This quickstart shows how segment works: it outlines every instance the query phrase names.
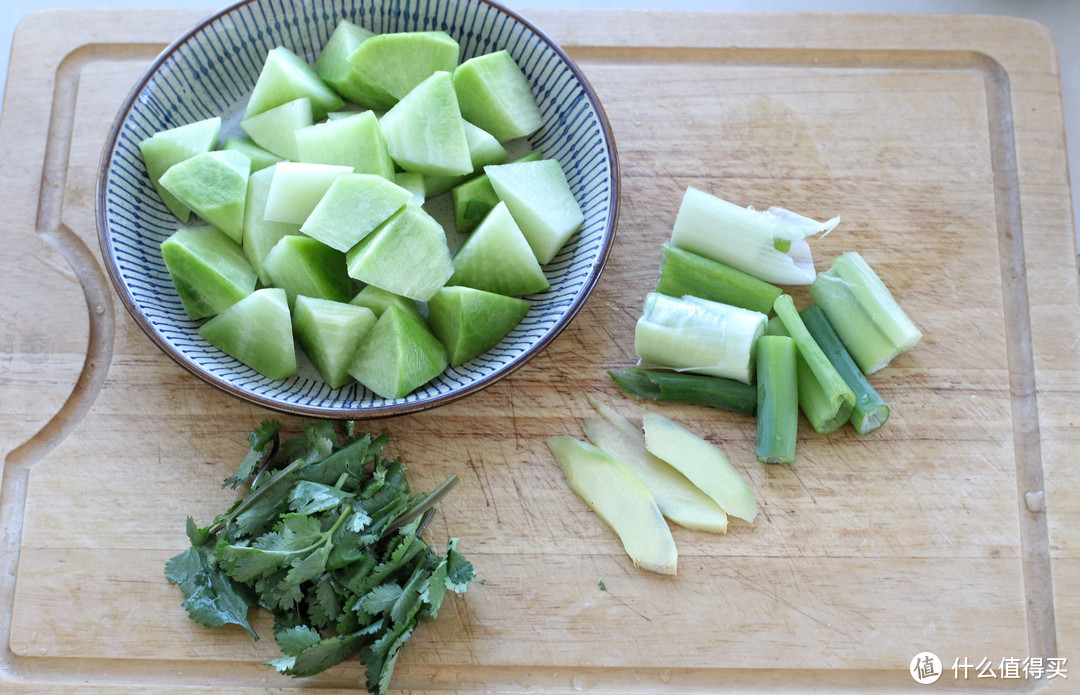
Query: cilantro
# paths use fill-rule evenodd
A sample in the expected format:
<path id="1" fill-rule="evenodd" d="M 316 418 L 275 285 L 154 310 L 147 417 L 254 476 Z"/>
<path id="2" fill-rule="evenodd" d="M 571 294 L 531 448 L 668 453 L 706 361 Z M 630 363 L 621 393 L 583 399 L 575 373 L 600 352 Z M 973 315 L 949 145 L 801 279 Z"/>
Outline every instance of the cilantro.
<path id="1" fill-rule="evenodd" d="M 366 669 L 366 684 L 372 693 L 386 693 L 400 650 L 421 621 L 435 619 L 447 589 L 460 593 L 476 580 L 474 568 L 458 550 L 458 539 L 451 539 L 444 554 L 435 553 L 417 533 L 423 511 L 457 480 L 450 480 L 430 497 L 411 494 L 402 460 L 381 457 L 390 437 L 358 433 L 354 423 L 346 423 L 344 437 L 337 437 L 332 422 L 303 422 L 301 433 L 279 444 L 279 422 L 267 420 L 248 436 L 250 447 L 236 473 L 224 482 L 235 487 L 250 480 L 254 487 L 205 528 L 187 519 L 187 534 L 192 546 L 167 561 L 165 574 L 185 595 L 184 607 L 192 619 L 209 627 L 240 624 L 255 640 L 259 638 L 246 617 L 250 608 L 257 605 L 274 613 L 273 635 L 284 656 L 266 663 L 282 674 L 299 677 L 314 675 L 358 654 Z M 284 465 L 271 474 L 276 461 Z M 265 472 L 254 480 L 261 464 Z"/>
<path id="2" fill-rule="evenodd" d="M 605 583 L 604 580 L 600 579 L 598 582 L 599 589 L 604 592 L 608 591 Z"/>

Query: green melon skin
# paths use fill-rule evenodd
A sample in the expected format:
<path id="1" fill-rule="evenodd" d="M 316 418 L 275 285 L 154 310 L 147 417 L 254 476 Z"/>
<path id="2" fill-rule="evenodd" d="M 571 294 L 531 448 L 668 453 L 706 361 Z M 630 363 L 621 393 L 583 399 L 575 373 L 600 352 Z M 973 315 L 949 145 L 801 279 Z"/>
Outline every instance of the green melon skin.
<path id="1" fill-rule="evenodd" d="M 461 64 L 452 76 L 462 114 L 465 119 L 490 133 L 502 142 L 530 135 L 540 129 L 543 124 L 541 114 L 527 79 L 516 63 L 507 51 L 503 50 L 475 57 Z"/>
<path id="2" fill-rule="evenodd" d="M 349 59 L 362 44 L 375 34 L 347 20 L 341 20 L 337 26 L 316 61 L 315 68 L 321 78 L 342 96 L 352 102 L 371 108 L 384 111 L 391 108 L 398 100 L 381 88 L 367 82 L 358 68 Z"/>
<path id="3" fill-rule="evenodd" d="M 286 291 L 289 307 L 293 306 L 297 296 L 301 295 L 347 303 L 352 295 L 350 278 L 347 273 L 344 254 L 314 239 L 303 236 L 285 236 L 270 250 L 264 261 L 264 267 L 269 274 L 272 285 Z"/>
<path id="4" fill-rule="evenodd" d="M 373 312 L 365 307 L 304 296 L 297 296 L 292 315 L 294 332 L 300 345 L 320 374 L 331 388 L 340 388 L 353 380 L 347 370 L 363 338 L 375 324 L 377 319 Z"/>
<path id="5" fill-rule="evenodd" d="M 389 306 L 361 342 L 348 369 L 349 374 L 368 389 L 385 399 L 402 398 L 442 373 L 449 363 L 444 346 L 422 322 L 417 321 L 396 306 Z"/>
<path id="6" fill-rule="evenodd" d="M 458 65 L 459 55 L 459 44 L 443 31 L 381 33 L 364 40 L 348 58 L 356 71 L 356 77 L 364 83 L 389 95 L 395 102 L 402 99 L 418 85 L 437 72 L 453 72 Z M 380 108 L 393 107 L 393 102 Z"/>
<path id="7" fill-rule="evenodd" d="M 470 235 L 458 250 L 453 259 L 454 272 L 447 284 L 465 286 L 509 296 L 517 296 L 546 291 L 551 286 L 524 236 L 504 203 L 499 202 L 484 220 Z"/>
<path id="8" fill-rule="evenodd" d="M 282 161 L 282 158 L 261 147 L 248 137 L 233 137 L 226 140 L 222 148 L 224 150 L 232 150 L 247 155 L 251 161 L 251 174 L 255 173 Z"/>
<path id="9" fill-rule="evenodd" d="M 173 166 L 161 177 L 160 182 L 163 187 L 203 219 L 228 235 L 233 241 L 240 243 L 242 239 L 245 206 L 251 162 L 247 156 L 235 151 L 214 151 L 196 155 Z"/>
<path id="10" fill-rule="evenodd" d="M 199 328 L 199 334 L 214 346 L 270 379 L 285 379 L 297 375 L 297 368 L 291 319 L 285 291 L 278 288 L 265 288 L 257 290 L 208 321 Z"/>
<path id="11" fill-rule="evenodd" d="M 499 202 L 499 198 L 486 174 L 481 174 L 455 186 L 452 191 L 452 199 L 455 212 L 455 220 L 457 232 L 467 233 L 475 229 L 488 214 Z M 538 161 L 543 158 L 542 150 L 534 150 L 515 160 L 515 162 Z"/>
<path id="12" fill-rule="evenodd" d="M 373 285 L 367 285 L 349 302 L 353 305 L 365 307 L 371 310 L 377 318 L 381 316 L 389 306 L 394 305 L 422 323 L 427 323 L 421 312 L 416 301 L 387 291 Z"/>
<path id="13" fill-rule="evenodd" d="M 412 199 L 412 193 L 380 176 L 354 173 L 340 175 L 334 181 L 301 227 L 303 233 L 318 240 L 335 249 L 344 252 L 349 250 L 399 210 Z"/>
<path id="14" fill-rule="evenodd" d="M 186 313 L 190 319 L 195 320 L 218 314 L 254 292 L 257 277 L 240 246 L 218 229 L 210 226 L 180 228 L 161 244 L 162 256 Z"/>
<path id="15" fill-rule="evenodd" d="M 387 145 L 374 112 L 366 111 L 357 114 L 328 121 L 299 129 L 295 133 L 298 161 L 303 162 L 351 166 L 357 173 L 377 175 L 392 181 L 394 177 L 394 164 L 387 150 Z"/>
<path id="16" fill-rule="evenodd" d="M 556 160 L 546 159 L 541 161 L 521 162 L 485 167 L 485 172 L 498 196 L 506 204 L 541 265 L 549 263 L 584 221 L 584 216 L 570 188 L 562 168 Z"/>
<path id="17" fill-rule="evenodd" d="M 344 105 L 344 101 L 328 86 L 323 82 L 314 69 L 301 58 L 285 47 L 279 46 L 268 52 L 266 60 L 251 94 L 244 115 L 246 119 L 302 97 L 310 99 L 314 121 L 322 120 L 328 112 L 340 110 Z"/>
<path id="18" fill-rule="evenodd" d="M 417 301 L 426 301 L 444 286 L 454 271 L 445 233 L 440 224 L 421 208 L 410 202 L 366 237 L 346 254 L 349 275 L 358 280 Z"/>
<path id="19" fill-rule="evenodd" d="M 242 246 L 245 254 L 258 275 L 260 282 L 264 285 L 272 285 L 269 272 L 264 268 L 264 262 L 271 249 L 286 235 L 300 235 L 300 225 L 273 221 L 265 219 L 264 213 L 274 172 L 274 166 L 253 173 L 249 178 L 244 223 Z"/>
<path id="20" fill-rule="evenodd" d="M 311 101 L 305 96 L 244 119 L 240 126 L 258 146 L 285 160 L 296 161 L 299 157 L 295 134 L 300 129 L 310 126 L 314 123 Z"/>
<path id="21" fill-rule="evenodd" d="M 499 343 L 527 315 L 531 304 L 525 300 L 466 287 L 443 287 L 428 303 L 430 324 L 434 333 L 447 349 L 450 366 L 456 367 L 486 352 Z"/>
<path id="22" fill-rule="evenodd" d="M 459 176 L 471 173 L 473 169 L 464 123 L 460 113 L 449 73 L 440 71 L 423 81 L 403 98 L 379 120 L 392 159 L 405 170 L 420 173 L 426 176 L 437 175 Z"/>
<path id="23" fill-rule="evenodd" d="M 183 223 L 188 223 L 191 211 L 187 206 L 161 186 L 160 179 L 169 168 L 195 155 L 211 151 L 216 148 L 222 122 L 220 116 L 158 132 L 153 136 L 142 141 L 139 146 L 148 174 L 154 187 L 170 211 Z"/>

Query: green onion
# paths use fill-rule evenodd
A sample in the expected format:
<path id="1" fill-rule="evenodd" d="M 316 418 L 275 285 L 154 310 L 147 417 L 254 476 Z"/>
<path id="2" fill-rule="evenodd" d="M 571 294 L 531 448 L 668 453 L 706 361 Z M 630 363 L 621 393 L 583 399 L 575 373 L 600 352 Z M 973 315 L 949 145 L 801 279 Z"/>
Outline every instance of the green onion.
<path id="1" fill-rule="evenodd" d="M 675 402 L 709 406 L 753 416 L 757 407 L 757 391 L 754 386 L 730 379 L 696 374 L 656 371 L 632 367 L 619 371 L 608 371 L 610 378 L 624 392 L 637 398 L 661 402 Z"/>
<path id="2" fill-rule="evenodd" d="M 848 252 L 838 257 L 830 270 L 819 275 L 810 288 L 814 302 L 821 308 L 852 357 L 865 374 L 870 374 L 884 367 L 894 358 L 916 344 L 923 336 L 899 306 L 885 285 L 858 253 Z"/>
<path id="3" fill-rule="evenodd" d="M 855 403 L 855 395 L 840 375 L 810 334 L 796 310 L 791 295 L 782 295 L 774 305 L 778 320 L 775 324 L 770 324 L 770 332 L 783 327 L 783 331 L 794 340 L 798 352 L 797 367 L 798 394 L 800 406 L 816 431 L 823 434 L 831 433 L 848 421 Z"/>
<path id="4" fill-rule="evenodd" d="M 781 289 L 736 269 L 696 254 L 664 244 L 662 248 L 662 263 L 660 280 L 655 291 L 674 297 L 690 295 L 767 314 L 771 312 L 773 302 L 782 293 Z"/>
<path id="5" fill-rule="evenodd" d="M 756 454 L 758 461 L 765 463 L 792 463 L 794 459 L 797 435 L 799 405 L 797 388 L 795 343 L 789 336 L 765 335 L 759 339 L 756 347 L 757 375 L 757 445 Z"/>
<path id="6" fill-rule="evenodd" d="M 635 326 L 635 350 L 642 362 L 641 366 L 657 366 L 733 379 L 749 384 L 753 374 L 753 345 L 764 332 L 767 317 L 763 314 L 691 296 L 676 298 L 653 292 L 647 295 L 643 314 Z"/>
<path id="7" fill-rule="evenodd" d="M 883 425 L 889 416 L 890 410 L 888 406 L 870 384 L 863 373 L 848 352 L 820 307 L 813 305 L 801 311 L 800 315 L 807 329 L 856 396 L 855 404 L 851 414 L 850 421 L 860 435 L 868 434 Z"/>
<path id="8" fill-rule="evenodd" d="M 763 212 L 749 208 L 743 208 L 689 186 L 685 193 L 672 232 L 671 245 L 727 265 L 767 282 L 782 285 L 808 285 L 815 279 L 815 271 L 809 245 L 804 238 L 813 234 L 828 232 L 840 222 L 838 217 L 822 223 L 774 206 Z"/>

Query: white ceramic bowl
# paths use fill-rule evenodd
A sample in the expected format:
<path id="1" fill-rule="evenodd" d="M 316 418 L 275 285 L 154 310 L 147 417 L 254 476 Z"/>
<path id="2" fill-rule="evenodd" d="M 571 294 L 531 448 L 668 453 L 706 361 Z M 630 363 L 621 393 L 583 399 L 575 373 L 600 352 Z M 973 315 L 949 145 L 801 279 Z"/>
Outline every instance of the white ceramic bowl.
<path id="1" fill-rule="evenodd" d="M 554 339 L 581 307 L 597 281 L 613 240 L 618 208 L 618 163 L 612 134 L 601 106 L 587 80 L 562 49 L 525 18 L 488 0 L 246 0 L 214 14 L 190 29 L 153 61 L 122 106 L 103 152 L 98 188 L 97 222 L 102 254 L 118 294 L 137 323 L 164 352 L 198 377 L 232 394 L 271 409 L 307 416 L 359 419 L 408 413 L 446 403 L 477 391 L 516 370 Z M 461 60 L 506 48 L 532 84 L 545 124 L 528 142 L 561 163 L 586 218 L 583 226 L 545 269 L 552 289 L 529 297 L 533 308 L 519 326 L 489 352 L 445 373 L 402 399 L 383 399 L 356 383 L 333 390 L 301 359 L 300 375 L 286 380 L 270 380 L 216 349 L 196 333 L 200 322 L 187 319 L 162 260 L 159 246 L 179 225 L 150 185 L 137 143 L 158 131 L 214 116 L 223 117 L 222 139 L 240 133 L 238 122 L 269 49 L 282 44 L 312 62 L 342 17 L 378 33 L 417 30 L 445 30 L 461 44 Z"/>

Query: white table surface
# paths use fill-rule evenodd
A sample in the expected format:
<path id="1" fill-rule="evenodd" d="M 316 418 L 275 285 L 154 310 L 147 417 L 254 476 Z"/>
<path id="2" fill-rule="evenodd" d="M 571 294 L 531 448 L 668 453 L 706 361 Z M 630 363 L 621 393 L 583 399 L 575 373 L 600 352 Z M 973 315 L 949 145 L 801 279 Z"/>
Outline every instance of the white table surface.
<path id="1" fill-rule="evenodd" d="M 1059 54 L 1067 139 L 1075 144 L 1080 142 L 1080 0 L 577 0 L 503 0 L 504 4 L 527 15 L 529 9 L 586 9 L 629 10 L 633 9 L 875 12 L 1009 15 L 1037 21 L 1048 27 L 1055 39 Z M 35 10 L 50 8 L 127 7 L 182 7 L 212 9 L 227 4 L 226 0 L 152 0 L 148 2 L 137 0 L 0 0 L 0 93 L 6 80 L 13 32 L 21 19 Z M 1070 170 L 1080 171 L 1080 143 L 1068 148 Z M 1080 175 L 1072 181 L 1074 211 L 1080 201 Z"/>

